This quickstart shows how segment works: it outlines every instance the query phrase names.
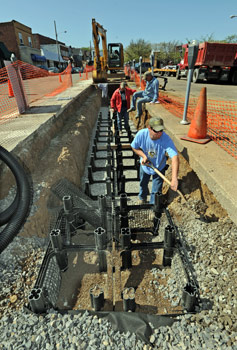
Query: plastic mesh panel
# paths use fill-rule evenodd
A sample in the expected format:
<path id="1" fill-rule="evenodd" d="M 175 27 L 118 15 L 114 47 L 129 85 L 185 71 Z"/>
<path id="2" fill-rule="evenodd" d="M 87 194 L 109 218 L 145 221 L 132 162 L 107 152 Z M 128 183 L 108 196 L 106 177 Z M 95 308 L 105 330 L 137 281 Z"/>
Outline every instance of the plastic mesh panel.
<path id="1" fill-rule="evenodd" d="M 153 215 L 153 210 L 145 209 L 140 209 L 138 210 L 131 210 L 129 213 L 129 227 L 132 228 L 142 228 L 140 227 L 147 228 L 152 228 L 153 224 L 153 218 L 152 213 Z"/>
<path id="2" fill-rule="evenodd" d="M 55 306 L 57 301 L 61 284 L 61 273 L 55 257 L 54 255 L 50 260 L 49 264 L 45 273 L 45 275 L 42 287 L 46 292 L 47 290 L 47 298 L 52 305 Z"/>

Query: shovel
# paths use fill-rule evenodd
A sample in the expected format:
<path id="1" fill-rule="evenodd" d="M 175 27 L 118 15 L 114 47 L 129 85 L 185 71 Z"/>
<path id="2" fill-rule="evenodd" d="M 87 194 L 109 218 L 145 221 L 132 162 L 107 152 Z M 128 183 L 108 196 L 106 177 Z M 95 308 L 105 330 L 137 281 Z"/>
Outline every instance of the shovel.
<path id="1" fill-rule="evenodd" d="M 149 167 L 155 171 L 165 182 L 169 184 L 169 186 L 171 186 L 171 182 L 156 168 L 155 167 L 151 162 L 146 162 L 145 165 Z M 181 191 L 177 189 L 177 192 L 181 197 L 185 202 L 186 200 L 184 196 L 181 192 Z"/>

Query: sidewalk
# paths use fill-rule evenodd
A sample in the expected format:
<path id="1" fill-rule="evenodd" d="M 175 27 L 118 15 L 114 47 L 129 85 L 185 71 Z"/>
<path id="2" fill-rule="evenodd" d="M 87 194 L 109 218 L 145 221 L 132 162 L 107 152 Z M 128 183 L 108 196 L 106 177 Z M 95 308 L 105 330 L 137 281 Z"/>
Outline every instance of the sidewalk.
<path id="1" fill-rule="evenodd" d="M 73 86 L 73 87 L 66 90 L 64 92 L 53 97 L 46 97 L 32 103 L 30 109 L 25 113 L 16 118 L 9 119 L 5 122 L 0 124 L 0 132 L 1 146 L 5 148 L 10 152 L 21 142 L 38 129 L 42 124 L 46 122 L 50 119 L 60 111 L 79 94 L 92 84 L 92 79 L 81 81 Z"/>

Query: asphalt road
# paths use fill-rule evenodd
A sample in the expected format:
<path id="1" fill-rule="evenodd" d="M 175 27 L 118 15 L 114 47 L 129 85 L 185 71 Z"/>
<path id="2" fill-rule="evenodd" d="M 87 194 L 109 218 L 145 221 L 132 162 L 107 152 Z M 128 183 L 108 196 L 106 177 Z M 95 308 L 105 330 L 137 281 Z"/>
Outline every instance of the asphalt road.
<path id="1" fill-rule="evenodd" d="M 229 85 L 224 83 L 220 84 L 206 83 L 191 83 L 190 93 L 190 97 L 198 97 L 202 88 L 205 87 L 207 88 L 207 99 L 219 100 L 232 101 L 237 101 L 237 85 Z M 168 82 L 166 86 L 166 91 L 170 94 L 183 97 L 186 95 L 187 85 L 187 80 L 183 78 L 183 79 L 178 80 L 174 77 L 168 77 Z M 163 85 L 163 78 L 158 78 L 160 84 Z"/>

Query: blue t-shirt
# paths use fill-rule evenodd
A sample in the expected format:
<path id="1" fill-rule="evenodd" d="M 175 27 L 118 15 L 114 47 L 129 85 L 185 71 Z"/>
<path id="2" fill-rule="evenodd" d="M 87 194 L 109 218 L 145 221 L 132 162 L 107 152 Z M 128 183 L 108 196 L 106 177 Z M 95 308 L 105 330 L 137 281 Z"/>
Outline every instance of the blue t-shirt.
<path id="1" fill-rule="evenodd" d="M 151 161 L 156 168 L 161 171 L 165 167 L 166 163 L 166 155 L 165 157 L 166 152 L 171 159 L 178 154 L 177 150 L 171 138 L 163 131 L 163 132 L 160 138 L 156 140 L 152 140 L 149 135 L 149 130 L 146 128 L 139 131 L 136 135 L 134 139 L 131 144 L 131 147 L 137 149 L 142 149 L 149 161 Z M 142 165 L 143 169 L 146 173 L 152 175 L 156 173 L 150 168 Z M 140 158 L 141 163 L 142 158 Z"/>

